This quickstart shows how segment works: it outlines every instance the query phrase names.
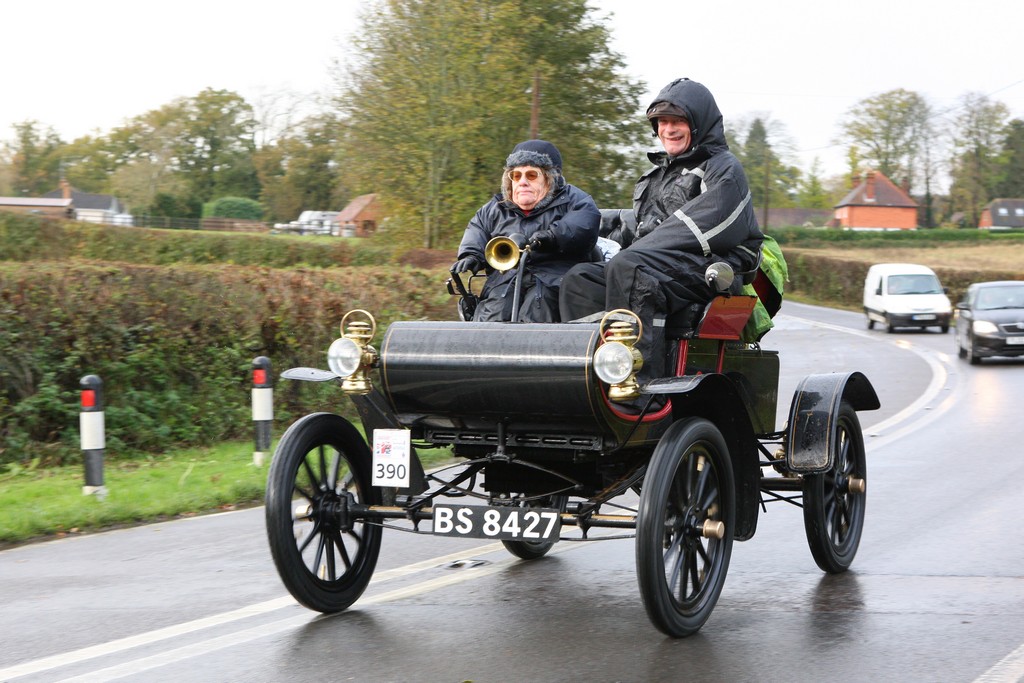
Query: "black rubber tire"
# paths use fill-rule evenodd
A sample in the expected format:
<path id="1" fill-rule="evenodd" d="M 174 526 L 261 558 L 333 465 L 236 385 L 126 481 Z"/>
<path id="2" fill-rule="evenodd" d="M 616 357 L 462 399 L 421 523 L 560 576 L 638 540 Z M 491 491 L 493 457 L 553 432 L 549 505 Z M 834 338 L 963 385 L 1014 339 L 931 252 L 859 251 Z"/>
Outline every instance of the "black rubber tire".
<path id="1" fill-rule="evenodd" d="M 673 423 L 659 441 L 653 453 L 643 481 L 637 517 L 636 558 L 638 582 L 648 616 L 658 629 L 672 637 L 684 637 L 697 632 L 709 618 L 717 602 L 724 584 L 731 555 L 735 525 L 735 485 L 732 465 L 725 441 L 717 427 L 705 418 L 688 417 Z M 705 520 L 721 522 L 726 526 L 723 538 L 705 538 L 699 531 Z"/>
<path id="2" fill-rule="evenodd" d="M 950 328 L 949 324 L 944 324 L 940 326 L 940 331 L 943 335 L 944 334 L 948 333 Z"/>
<path id="3" fill-rule="evenodd" d="M 381 527 L 351 518 L 337 511 L 353 504 L 380 505 L 381 489 L 371 486 L 371 453 L 361 434 L 343 417 L 326 413 L 317 413 L 303 417 L 292 425 L 281 438 L 269 469 L 266 493 L 266 527 L 273 562 L 286 588 L 298 602 L 313 610 L 328 613 L 344 610 L 359 598 L 367 586 L 376 565 L 381 543 Z M 295 508 L 309 505 L 309 516 L 296 520 Z"/>
<path id="4" fill-rule="evenodd" d="M 961 359 L 965 359 L 967 356 L 967 351 L 963 346 L 961 342 L 961 334 L 958 328 L 954 335 L 955 342 L 956 344 L 958 357 Z"/>
<path id="5" fill-rule="evenodd" d="M 875 325 L 875 321 L 869 317 L 867 319 L 867 329 L 869 330 L 873 330 Z"/>
<path id="6" fill-rule="evenodd" d="M 825 473 L 805 476 L 803 480 L 803 505 L 805 532 L 810 550 L 817 564 L 823 571 L 834 574 L 846 571 L 855 557 L 862 533 L 866 504 L 866 491 L 854 493 L 849 490 L 848 485 L 851 476 L 866 481 L 866 459 L 862 432 L 856 412 L 848 402 L 842 401 L 838 409 L 835 440 L 832 444 L 832 468 Z"/>
<path id="7" fill-rule="evenodd" d="M 554 545 L 556 541 L 524 541 L 502 540 L 504 547 L 512 554 L 524 560 L 533 560 L 541 558 L 549 552 Z M 568 502 L 568 496 L 554 496 L 547 500 L 538 501 L 533 507 L 538 507 L 556 509 L 560 512 L 565 512 Z"/>
<path id="8" fill-rule="evenodd" d="M 886 315 L 885 317 L 886 323 L 885 321 L 886 327 L 886 332 L 890 334 L 894 333 L 896 329 L 888 315 Z"/>

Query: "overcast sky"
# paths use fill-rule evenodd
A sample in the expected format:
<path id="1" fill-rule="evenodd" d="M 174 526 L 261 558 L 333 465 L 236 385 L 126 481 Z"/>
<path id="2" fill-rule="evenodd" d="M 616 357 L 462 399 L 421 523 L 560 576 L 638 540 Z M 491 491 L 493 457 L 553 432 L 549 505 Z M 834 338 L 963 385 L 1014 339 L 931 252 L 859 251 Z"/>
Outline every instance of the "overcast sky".
<path id="1" fill-rule="evenodd" d="M 694 3 L 683 0 L 588 0 L 599 18 L 611 16 L 612 48 L 625 56 L 629 77 L 647 82 L 648 91 L 637 105 L 638 114 L 661 87 L 680 75 L 704 82 L 716 96 L 727 121 L 763 114 L 783 124 L 795 148 L 795 162 L 807 171 L 814 157 L 820 158 L 827 175 L 844 172 L 844 149 L 834 144 L 842 115 L 860 100 L 898 87 L 918 92 L 951 119 L 962 94 L 979 92 L 1008 105 L 1012 116 L 1024 118 L 1024 66 L 1019 37 L 1024 26 L 1024 3 L 1020 0 L 883 0 L 856 0 L 841 3 L 824 0 L 740 0 Z M 344 57 L 343 40 L 354 28 L 363 0 L 292 0 L 283 3 L 260 0 L 178 0 L 154 5 L 123 0 L 52 0 L 48 3 L 8 0 L 0 6 L 3 97 L 0 101 L 0 140 L 13 139 L 11 124 L 31 119 L 54 128 L 66 142 L 85 134 L 106 133 L 133 117 L 209 87 L 236 91 L 252 103 L 281 90 L 313 94 L 329 92 L 331 62 Z"/>

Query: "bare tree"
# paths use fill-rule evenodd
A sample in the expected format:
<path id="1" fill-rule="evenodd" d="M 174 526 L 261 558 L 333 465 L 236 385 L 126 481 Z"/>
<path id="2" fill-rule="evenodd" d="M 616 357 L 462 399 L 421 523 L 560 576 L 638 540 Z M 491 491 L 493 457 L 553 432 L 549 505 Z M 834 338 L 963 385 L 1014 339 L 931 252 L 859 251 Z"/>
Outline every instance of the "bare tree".
<path id="1" fill-rule="evenodd" d="M 914 185 L 921 180 L 919 176 L 922 150 L 930 135 L 931 107 L 922 95 L 901 88 L 863 99 L 849 110 L 841 123 L 841 140 L 857 149 L 858 155 L 863 162 L 872 166 L 896 182 Z"/>

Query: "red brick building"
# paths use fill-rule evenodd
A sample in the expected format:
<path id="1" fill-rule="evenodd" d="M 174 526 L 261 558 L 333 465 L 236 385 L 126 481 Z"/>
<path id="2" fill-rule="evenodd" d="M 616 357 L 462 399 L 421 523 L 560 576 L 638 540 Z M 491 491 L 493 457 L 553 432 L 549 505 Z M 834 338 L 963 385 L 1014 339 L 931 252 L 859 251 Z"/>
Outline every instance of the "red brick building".
<path id="1" fill-rule="evenodd" d="M 918 204 L 911 198 L 907 192 L 896 185 L 879 171 L 868 170 L 863 177 L 853 176 L 853 190 L 835 207 L 834 220 L 838 227 L 853 229 L 916 229 Z"/>

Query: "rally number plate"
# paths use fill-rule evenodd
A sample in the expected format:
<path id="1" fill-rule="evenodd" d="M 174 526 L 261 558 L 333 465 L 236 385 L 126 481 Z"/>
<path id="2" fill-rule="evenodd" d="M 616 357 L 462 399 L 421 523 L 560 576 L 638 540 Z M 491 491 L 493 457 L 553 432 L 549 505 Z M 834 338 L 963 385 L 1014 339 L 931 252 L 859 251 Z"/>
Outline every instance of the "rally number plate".
<path id="1" fill-rule="evenodd" d="M 1019 345 L 1024 344 L 1024 336 L 1019 337 L 1017 336 L 1007 337 L 1007 343 L 1011 345 Z"/>
<path id="2" fill-rule="evenodd" d="M 924 321 L 935 320 L 936 316 L 933 314 L 918 314 L 912 316 L 912 319 L 916 321 Z"/>
<path id="3" fill-rule="evenodd" d="M 559 539 L 561 520 L 559 510 L 538 508 L 443 505 L 434 505 L 433 510 L 433 531 L 435 535 L 502 540 L 537 541 L 553 541 Z"/>

